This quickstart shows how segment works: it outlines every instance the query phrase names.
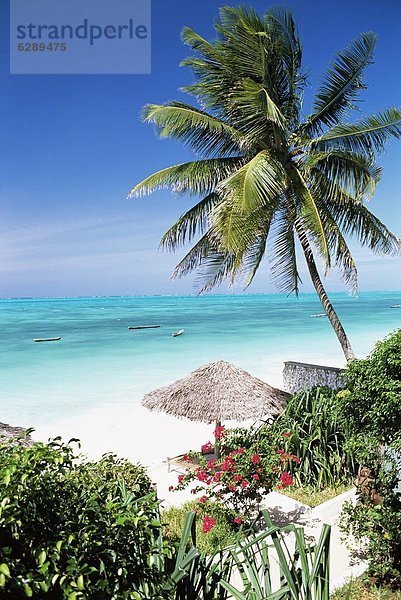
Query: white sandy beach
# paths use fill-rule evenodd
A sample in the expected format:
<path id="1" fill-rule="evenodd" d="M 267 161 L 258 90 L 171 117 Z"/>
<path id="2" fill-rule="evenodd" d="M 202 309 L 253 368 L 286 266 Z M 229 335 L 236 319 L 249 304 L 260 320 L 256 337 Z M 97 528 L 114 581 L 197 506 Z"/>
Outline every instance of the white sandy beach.
<path id="1" fill-rule="evenodd" d="M 114 405 L 93 409 L 78 415 L 49 422 L 35 427 L 34 439 L 45 441 L 59 435 L 65 440 L 77 438 L 81 441 L 82 451 L 90 458 L 96 459 L 106 452 L 112 452 L 120 456 L 147 466 L 158 465 L 169 457 L 173 457 L 192 449 L 200 448 L 201 444 L 213 439 L 214 424 L 199 423 L 148 410 L 141 406 L 141 398 L 136 398 L 131 401 L 118 402 Z M 282 368 L 266 369 L 266 375 L 263 379 L 275 387 L 282 388 Z M 333 360 L 333 357 L 309 356 L 307 361 L 335 366 L 343 366 L 340 360 Z M 235 426 L 240 424 L 231 421 L 227 426 Z"/>

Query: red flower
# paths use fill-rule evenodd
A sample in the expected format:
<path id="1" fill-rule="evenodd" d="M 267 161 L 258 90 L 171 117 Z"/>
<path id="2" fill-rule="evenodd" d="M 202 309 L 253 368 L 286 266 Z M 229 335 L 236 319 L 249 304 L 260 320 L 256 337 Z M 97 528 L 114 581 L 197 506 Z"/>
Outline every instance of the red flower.
<path id="1" fill-rule="evenodd" d="M 260 478 L 259 474 L 254 474 L 253 477 L 253 479 L 257 481 L 261 479 Z"/>
<path id="2" fill-rule="evenodd" d="M 207 515 L 203 518 L 202 531 L 205 534 L 209 532 L 213 529 L 216 524 L 216 519 Z"/>
<path id="3" fill-rule="evenodd" d="M 291 436 L 292 435 L 291 432 L 285 432 L 284 434 L 283 432 L 283 437 L 286 437 L 287 438 Z"/>
<path id="4" fill-rule="evenodd" d="M 238 483 L 242 481 L 242 476 L 238 474 L 239 475 L 236 475 L 233 477 L 234 481 Z"/>
<path id="5" fill-rule="evenodd" d="M 242 522 L 242 518 L 238 516 L 239 517 L 235 517 L 234 519 L 234 523 L 238 525 L 241 525 L 243 521 Z"/>
<path id="6" fill-rule="evenodd" d="M 205 496 L 203 496 L 199 498 L 199 502 L 204 504 L 205 503 L 207 502 L 207 496 L 203 495 Z"/>
<path id="7" fill-rule="evenodd" d="M 215 473 L 213 479 L 214 482 L 219 482 L 221 475 L 221 471 L 219 471 Z"/>
<path id="8" fill-rule="evenodd" d="M 251 463 L 255 465 L 260 463 L 260 457 L 256 452 L 251 458 Z"/>
<path id="9" fill-rule="evenodd" d="M 202 454 L 207 454 L 211 452 L 212 450 L 212 445 L 210 441 L 205 444 L 201 446 L 201 450 Z"/>
<path id="10" fill-rule="evenodd" d="M 207 468 L 212 469 L 215 467 L 215 462 L 217 462 L 213 459 L 210 459 L 207 464 Z"/>
<path id="11" fill-rule="evenodd" d="M 230 483 L 228 486 L 229 491 L 234 492 L 236 491 L 236 487 L 235 485 Z"/>
<path id="12" fill-rule="evenodd" d="M 174 490 L 174 486 L 169 486 L 168 491 L 170 492 Z"/>
<path id="13" fill-rule="evenodd" d="M 226 471 L 235 470 L 235 463 L 234 459 L 229 456 L 226 456 L 222 465 L 221 464 L 221 469 L 222 471 Z"/>
<path id="14" fill-rule="evenodd" d="M 244 450 L 245 451 L 244 447 L 239 447 L 241 448 L 236 449 L 231 452 L 232 455 L 243 454 Z"/>
<path id="15" fill-rule="evenodd" d="M 285 487 L 293 485 L 294 481 L 293 478 L 290 473 L 284 471 L 281 475 L 280 478 L 280 487 Z"/>
<path id="16" fill-rule="evenodd" d="M 225 426 L 217 426 L 214 432 L 215 438 L 218 439 L 222 438 L 225 434 Z"/>
<path id="17" fill-rule="evenodd" d="M 192 459 L 186 452 L 183 456 L 183 460 L 186 462 L 191 462 L 192 460 Z"/>
<path id="18" fill-rule="evenodd" d="M 244 490 L 249 484 L 249 481 L 245 480 L 243 480 L 241 484 L 241 486 Z"/>
<path id="19" fill-rule="evenodd" d="M 184 474 L 183 476 L 182 474 L 178 476 L 178 484 L 181 484 L 182 483 L 184 479 Z"/>

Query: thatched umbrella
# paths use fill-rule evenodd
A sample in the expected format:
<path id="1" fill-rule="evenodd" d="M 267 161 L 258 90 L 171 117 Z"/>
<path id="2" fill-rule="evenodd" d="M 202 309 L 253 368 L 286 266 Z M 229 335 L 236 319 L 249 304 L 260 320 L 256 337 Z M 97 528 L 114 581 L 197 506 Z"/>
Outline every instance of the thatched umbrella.
<path id="1" fill-rule="evenodd" d="M 32 439 L 25 428 L 12 426 L 4 423 L 0 423 L 0 445 L 6 441 L 12 440 L 19 445 L 28 446 L 32 445 L 33 443 Z"/>
<path id="2" fill-rule="evenodd" d="M 290 396 L 290 394 L 273 387 L 242 369 L 225 361 L 221 360 L 200 367 L 182 379 L 148 393 L 144 398 L 142 404 L 149 409 L 168 413 L 178 417 L 185 417 L 191 420 L 210 423 L 215 422 L 217 428 L 223 420 L 232 420 L 241 421 L 252 418 L 257 419 L 268 416 L 275 416 L 281 413 Z"/>

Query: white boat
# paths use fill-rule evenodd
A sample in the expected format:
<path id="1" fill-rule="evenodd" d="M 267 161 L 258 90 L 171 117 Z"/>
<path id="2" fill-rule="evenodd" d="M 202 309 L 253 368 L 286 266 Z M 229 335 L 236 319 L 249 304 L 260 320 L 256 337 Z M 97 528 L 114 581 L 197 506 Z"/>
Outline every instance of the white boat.
<path id="1" fill-rule="evenodd" d="M 396 304 L 398 305 L 393 305 L 389 307 L 391 308 L 401 308 L 401 304 Z"/>
<path id="2" fill-rule="evenodd" d="M 172 337 L 176 337 L 181 336 L 184 332 L 185 330 L 184 329 L 180 329 L 179 331 L 173 333 L 172 336 Z"/>
<path id="3" fill-rule="evenodd" d="M 324 313 L 320 313 L 318 314 L 313 314 L 309 316 L 312 318 L 320 318 L 328 316 Z"/>

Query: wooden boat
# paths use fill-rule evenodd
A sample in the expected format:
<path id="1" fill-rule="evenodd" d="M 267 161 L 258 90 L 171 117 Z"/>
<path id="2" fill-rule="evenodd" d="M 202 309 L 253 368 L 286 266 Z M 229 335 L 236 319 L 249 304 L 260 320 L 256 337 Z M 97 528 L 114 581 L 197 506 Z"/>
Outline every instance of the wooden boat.
<path id="1" fill-rule="evenodd" d="M 160 325 L 141 325 L 139 326 L 130 326 L 129 325 L 128 330 L 135 330 L 150 329 L 159 328 L 162 326 Z"/>
<path id="2" fill-rule="evenodd" d="M 39 343 L 42 342 L 51 342 L 58 341 L 62 339 L 61 337 L 58 337 L 54 338 L 37 338 L 32 341 Z"/>
<path id="3" fill-rule="evenodd" d="M 173 333 L 172 336 L 172 337 L 176 337 L 181 336 L 184 332 L 185 330 L 184 329 L 180 329 L 179 331 Z"/>

